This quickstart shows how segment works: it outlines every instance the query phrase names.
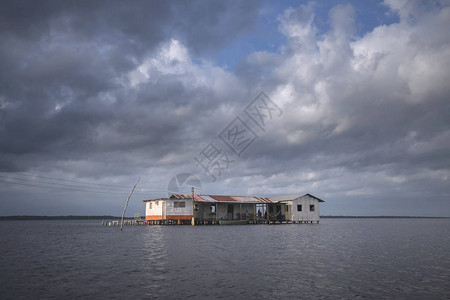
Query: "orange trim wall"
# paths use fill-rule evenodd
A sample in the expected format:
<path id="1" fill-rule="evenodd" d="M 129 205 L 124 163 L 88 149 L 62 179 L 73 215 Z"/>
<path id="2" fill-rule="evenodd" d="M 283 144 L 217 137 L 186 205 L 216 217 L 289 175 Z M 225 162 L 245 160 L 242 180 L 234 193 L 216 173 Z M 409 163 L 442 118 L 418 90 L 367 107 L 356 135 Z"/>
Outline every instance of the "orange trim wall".
<path id="1" fill-rule="evenodd" d="M 162 220 L 162 215 L 146 215 L 145 218 L 147 220 Z"/>

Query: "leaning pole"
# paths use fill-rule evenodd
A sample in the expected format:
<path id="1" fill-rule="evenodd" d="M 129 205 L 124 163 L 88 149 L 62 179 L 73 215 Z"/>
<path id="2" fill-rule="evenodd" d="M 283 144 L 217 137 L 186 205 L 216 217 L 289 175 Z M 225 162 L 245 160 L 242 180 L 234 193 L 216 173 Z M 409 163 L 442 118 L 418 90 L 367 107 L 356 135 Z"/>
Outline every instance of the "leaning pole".
<path id="1" fill-rule="evenodd" d="M 139 176 L 137 180 L 137 181 L 133 187 L 128 197 L 127 196 L 127 200 L 122 214 L 121 221 L 121 232 L 123 229 L 123 222 L 125 213 L 128 205 L 129 199 L 130 199 L 132 194 L 134 191 L 134 190 L 141 178 Z"/>

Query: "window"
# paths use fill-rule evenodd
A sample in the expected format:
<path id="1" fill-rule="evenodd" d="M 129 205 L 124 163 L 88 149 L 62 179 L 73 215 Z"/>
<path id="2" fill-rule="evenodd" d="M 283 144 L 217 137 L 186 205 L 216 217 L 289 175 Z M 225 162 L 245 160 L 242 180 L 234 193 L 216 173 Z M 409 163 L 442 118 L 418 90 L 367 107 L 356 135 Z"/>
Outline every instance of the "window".
<path id="1" fill-rule="evenodd" d="M 175 201 L 174 203 L 174 207 L 177 208 L 182 208 L 186 206 L 184 201 Z"/>
<path id="2" fill-rule="evenodd" d="M 216 206 L 215 205 L 211 205 L 210 208 L 211 213 L 215 213 L 216 211 Z"/>
<path id="3" fill-rule="evenodd" d="M 289 206 L 286 205 L 286 212 L 290 211 L 289 210 Z"/>
<path id="4" fill-rule="evenodd" d="M 302 205 L 297 205 L 297 211 L 302 211 Z"/>
<path id="5" fill-rule="evenodd" d="M 314 205 L 310 205 L 310 211 L 315 211 L 315 206 Z"/>
<path id="6" fill-rule="evenodd" d="M 155 204 L 157 206 L 159 206 L 159 201 L 156 201 Z"/>
<path id="7" fill-rule="evenodd" d="M 149 209 L 152 209 L 152 203 L 150 201 L 149 205 Z"/>

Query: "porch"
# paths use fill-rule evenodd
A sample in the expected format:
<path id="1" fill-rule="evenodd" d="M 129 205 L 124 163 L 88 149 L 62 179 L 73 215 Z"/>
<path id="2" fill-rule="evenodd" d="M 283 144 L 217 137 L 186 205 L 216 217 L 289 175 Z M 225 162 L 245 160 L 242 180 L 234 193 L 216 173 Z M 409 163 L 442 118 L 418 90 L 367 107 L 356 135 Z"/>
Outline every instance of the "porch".
<path id="1" fill-rule="evenodd" d="M 289 216 L 288 205 L 281 203 L 247 203 L 225 202 L 195 202 L 194 208 L 195 224 L 219 224 L 219 221 L 234 221 L 247 220 L 249 224 L 260 224 L 265 223 L 270 224 L 283 223 L 287 223 L 287 220 L 290 220 Z"/>

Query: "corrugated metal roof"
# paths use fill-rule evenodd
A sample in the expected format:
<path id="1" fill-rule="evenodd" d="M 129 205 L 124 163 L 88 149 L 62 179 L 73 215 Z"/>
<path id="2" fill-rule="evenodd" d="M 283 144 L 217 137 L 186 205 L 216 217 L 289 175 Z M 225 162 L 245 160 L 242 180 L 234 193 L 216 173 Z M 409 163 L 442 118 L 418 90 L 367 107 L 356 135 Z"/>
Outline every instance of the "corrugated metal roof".
<path id="1" fill-rule="evenodd" d="M 273 203 L 270 199 L 266 198 L 257 197 L 239 196 L 217 195 L 196 195 L 196 201 L 205 202 L 219 202 L 240 203 Z"/>
<path id="2" fill-rule="evenodd" d="M 178 194 L 172 194 L 170 197 L 170 199 L 191 199 L 192 197 L 192 195 Z"/>
<path id="3" fill-rule="evenodd" d="M 295 199 L 304 196 L 308 196 L 317 199 L 320 203 L 325 201 L 310 194 L 304 194 L 302 195 L 294 195 L 278 196 L 271 199 L 264 197 L 260 197 L 252 196 L 254 197 L 244 196 L 238 196 L 216 195 L 194 195 L 195 201 L 200 202 L 212 202 L 235 203 L 276 203 L 280 201 L 286 201 Z M 168 198 L 164 198 L 144 200 L 142 201 L 145 202 L 158 200 L 179 199 L 191 199 L 193 195 L 181 194 L 173 194 Z"/>
<path id="4" fill-rule="evenodd" d="M 194 195 L 196 196 L 196 200 L 198 201 L 207 202 L 217 202 L 216 200 L 212 198 L 207 195 L 202 195 L 200 198 L 198 195 Z"/>
<path id="5" fill-rule="evenodd" d="M 218 202 L 237 202 L 237 200 L 232 197 L 233 196 L 211 195 L 207 195 L 211 198 Z M 202 196 L 201 194 L 200 196 Z"/>
<path id="6" fill-rule="evenodd" d="M 250 197 L 236 196 L 231 197 L 234 199 L 238 202 L 245 202 L 254 201 L 257 200 Z"/>
<path id="7" fill-rule="evenodd" d="M 239 203 L 275 203 L 268 198 L 258 197 L 238 196 L 218 195 L 194 195 L 195 201 L 200 202 L 208 202 Z M 177 194 L 170 195 L 170 199 L 191 199 L 193 195 Z"/>
<path id="8" fill-rule="evenodd" d="M 270 199 L 265 197 L 253 197 L 256 198 L 260 201 L 258 202 L 268 203 L 272 203 L 274 202 Z"/>

